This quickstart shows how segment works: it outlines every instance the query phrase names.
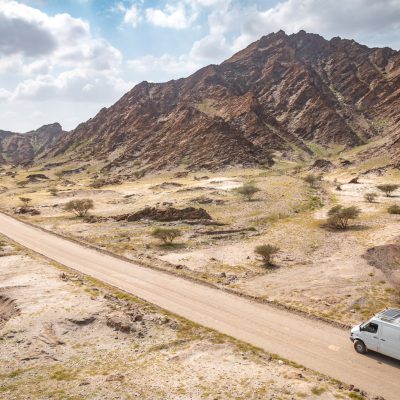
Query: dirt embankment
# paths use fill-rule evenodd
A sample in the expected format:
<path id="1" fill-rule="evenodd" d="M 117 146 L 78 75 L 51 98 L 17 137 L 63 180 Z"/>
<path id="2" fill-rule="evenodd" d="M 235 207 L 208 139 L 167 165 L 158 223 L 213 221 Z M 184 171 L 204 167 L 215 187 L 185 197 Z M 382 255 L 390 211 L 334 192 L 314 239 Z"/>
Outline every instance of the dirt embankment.
<path id="1" fill-rule="evenodd" d="M 0 330 L 6 323 L 6 322 L 14 316 L 18 314 L 19 311 L 17 306 L 15 300 L 10 298 L 3 294 L 0 294 Z"/>
<path id="2" fill-rule="evenodd" d="M 367 251 L 363 256 L 368 262 L 372 266 L 382 271 L 388 280 L 396 289 L 400 290 L 400 244 L 388 244 L 384 245 L 378 246 L 368 249 Z"/>

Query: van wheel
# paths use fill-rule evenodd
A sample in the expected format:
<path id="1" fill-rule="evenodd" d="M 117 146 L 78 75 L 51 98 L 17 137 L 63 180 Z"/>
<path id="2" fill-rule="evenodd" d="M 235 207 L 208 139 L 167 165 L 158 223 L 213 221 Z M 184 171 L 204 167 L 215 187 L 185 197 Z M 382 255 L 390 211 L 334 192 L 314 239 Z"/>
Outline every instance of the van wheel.
<path id="1" fill-rule="evenodd" d="M 364 354 L 367 352 L 367 349 L 365 345 L 362 341 L 358 340 L 356 340 L 354 344 L 354 347 L 357 353 Z"/>

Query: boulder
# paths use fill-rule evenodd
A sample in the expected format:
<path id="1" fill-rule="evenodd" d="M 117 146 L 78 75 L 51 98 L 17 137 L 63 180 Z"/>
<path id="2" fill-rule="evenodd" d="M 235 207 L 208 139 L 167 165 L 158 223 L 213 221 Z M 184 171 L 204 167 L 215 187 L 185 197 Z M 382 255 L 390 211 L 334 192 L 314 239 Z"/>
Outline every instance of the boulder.
<path id="1" fill-rule="evenodd" d="M 331 161 L 323 159 L 317 159 L 314 163 L 311 168 L 313 170 L 323 171 L 327 172 L 332 170 L 336 167 L 335 166 Z"/>
<path id="2" fill-rule="evenodd" d="M 44 174 L 30 174 L 25 178 L 31 181 L 43 180 L 47 180 L 50 178 Z"/>
<path id="3" fill-rule="evenodd" d="M 121 312 L 114 312 L 108 315 L 107 314 L 106 323 L 107 325 L 117 331 L 123 332 L 124 333 L 128 333 L 135 332 L 136 330 L 135 324 L 129 316 Z"/>
<path id="4" fill-rule="evenodd" d="M 30 216 L 40 215 L 40 211 L 34 208 L 30 207 L 20 206 L 22 207 L 17 207 L 13 209 L 14 213 L 17 214 L 32 215 Z"/>

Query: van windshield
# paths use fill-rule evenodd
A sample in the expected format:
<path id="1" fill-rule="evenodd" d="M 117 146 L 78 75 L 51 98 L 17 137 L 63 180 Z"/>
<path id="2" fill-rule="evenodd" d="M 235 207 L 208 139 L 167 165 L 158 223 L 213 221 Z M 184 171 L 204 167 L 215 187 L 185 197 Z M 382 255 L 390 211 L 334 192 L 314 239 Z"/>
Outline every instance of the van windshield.
<path id="1" fill-rule="evenodd" d="M 370 321 L 365 321 L 361 323 L 360 326 L 361 329 L 365 327 L 369 322 Z"/>

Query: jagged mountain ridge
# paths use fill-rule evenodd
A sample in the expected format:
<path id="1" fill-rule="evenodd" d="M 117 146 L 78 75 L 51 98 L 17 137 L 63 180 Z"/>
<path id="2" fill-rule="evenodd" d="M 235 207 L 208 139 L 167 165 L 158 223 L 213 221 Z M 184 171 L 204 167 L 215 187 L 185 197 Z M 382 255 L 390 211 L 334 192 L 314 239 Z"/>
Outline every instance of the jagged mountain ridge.
<path id="1" fill-rule="evenodd" d="M 105 169 L 129 173 L 135 170 L 150 170 L 174 167 L 183 164 L 191 169 L 223 167 L 229 165 L 257 165 L 270 163 L 270 151 L 281 151 L 284 155 L 297 154 L 312 154 L 317 146 L 335 146 L 350 148 L 383 136 L 388 138 L 387 146 L 393 151 L 390 141 L 395 141 L 400 128 L 400 52 L 387 48 L 369 48 L 350 40 L 334 38 L 329 41 L 320 36 L 302 31 L 291 36 L 280 31 L 262 38 L 219 65 L 211 65 L 203 68 L 187 78 L 161 83 L 143 82 L 136 86 L 111 107 L 102 109 L 96 116 L 57 140 L 41 157 L 50 157 L 66 153 L 77 159 L 97 158 L 106 161 Z M 394 160 L 400 155 L 394 150 Z M 386 152 L 385 146 L 376 150 Z"/>
<path id="2" fill-rule="evenodd" d="M 59 123 L 54 123 L 52 124 L 45 125 L 38 129 L 24 134 L 0 130 L 0 164 L 4 164 L 6 163 L 25 166 L 30 164 L 36 157 L 52 148 L 52 147 L 60 136 L 65 133 Z"/>

